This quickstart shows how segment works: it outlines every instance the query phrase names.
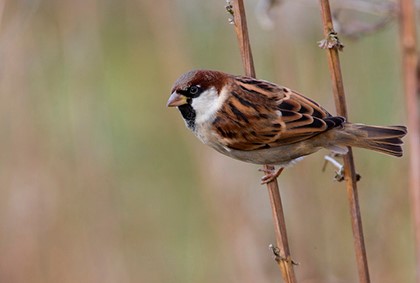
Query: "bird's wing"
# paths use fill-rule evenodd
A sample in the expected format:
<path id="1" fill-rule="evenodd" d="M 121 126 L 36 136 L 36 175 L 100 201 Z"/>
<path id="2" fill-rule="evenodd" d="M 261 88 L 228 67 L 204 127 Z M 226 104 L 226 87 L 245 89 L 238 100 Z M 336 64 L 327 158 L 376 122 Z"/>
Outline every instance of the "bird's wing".
<path id="1" fill-rule="evenodd" d="M 344 117 L 333 116 L 317 103 L 302 95 L 287 88 L 279 86 L 269 82 L 245 77 L 236 77 L 232 84 L 232 92 L 225 102 L 212 124 L 212 130 L 219 136 L 219 140 L 225 146 L 229 148 L 246 151 L 274 147 L 294 143 L 305 140 L 334 127 L 341 126 L 345 121 Z"/>

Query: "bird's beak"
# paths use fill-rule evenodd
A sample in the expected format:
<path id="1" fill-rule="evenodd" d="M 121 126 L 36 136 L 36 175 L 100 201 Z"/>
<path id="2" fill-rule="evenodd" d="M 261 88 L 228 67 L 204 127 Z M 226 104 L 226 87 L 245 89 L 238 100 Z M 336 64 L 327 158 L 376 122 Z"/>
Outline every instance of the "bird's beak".
<path id="1" fill-rule="evenodd" d="M 168 100 L 167 105 L 167 107 L 173 107 L 180 106 L 186 104 L 187 104 L 187 97 L 183 95 L 178 94 L 177 92 L 173 92 Z"/>

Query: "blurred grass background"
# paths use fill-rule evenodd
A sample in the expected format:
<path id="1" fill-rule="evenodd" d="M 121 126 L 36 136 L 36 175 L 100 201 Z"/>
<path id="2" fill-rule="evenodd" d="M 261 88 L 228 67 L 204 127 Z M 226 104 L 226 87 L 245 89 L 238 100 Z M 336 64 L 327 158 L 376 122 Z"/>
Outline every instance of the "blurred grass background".
<path id="1" fill-rule="evenodd" d="M 186 130 L 178 112 L 165 106 L 173 81 L 182 73 L 193 68 L 209 68 L 240 74 L 242 69 L 233 28 L 228 23 L 224 1 L 162 0 L 113 1 L 17 0 L 0 1 L 0 282 L 279 282 L 280 274 L 270 255 L 267 244 L 275 242 L 267 193 L 259 184 L 260 174 L 256 166 L 229 159 L 205 147 Z M 299 282 L 357 282 L 357 277 L 345 186 L 332 181 L 333 168 L 321 173 L 324 152 L 319 152 L 288 170 L 280 178 L 292 255 L 301 264 L 295 268 Z M 362 176 L 359 186 L 369 263 L 373 282 L 414 282 L 413 239 L 408 205 L 406 158 L 396 159 L 357 149 L 355 153 L 357 169 Z M 318 6 L 304 1 L 286 1 L 275 13 L 275 30 L 263 30 L 256 21 L 253 12 L 256 0 L 247 2 L 249 26 L 258 76 L 290 87 L 315 99 L 334 112 L 325 53 L 315 45 L 322 35 Z M 395 24 L 357 42 L 343 39 L 346 47 L 341 59 L 351 121 L 375 124 L 404 124 L 398 31 Z"/>

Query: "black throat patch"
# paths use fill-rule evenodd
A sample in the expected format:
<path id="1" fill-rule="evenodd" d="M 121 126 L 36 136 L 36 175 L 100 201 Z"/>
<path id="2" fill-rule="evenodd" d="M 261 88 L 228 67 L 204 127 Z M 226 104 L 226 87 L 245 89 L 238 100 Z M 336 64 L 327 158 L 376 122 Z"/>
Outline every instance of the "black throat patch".
<path id="1" fill-rule="evenodd" d="M 196 113 L 195 111 L 190 104 L 183 104 L 185 105 L 178 106 L 178 108 L 182 115 L 186 123 L 188 128 L 192 130 L 195 130 L 195 127 Z"/>

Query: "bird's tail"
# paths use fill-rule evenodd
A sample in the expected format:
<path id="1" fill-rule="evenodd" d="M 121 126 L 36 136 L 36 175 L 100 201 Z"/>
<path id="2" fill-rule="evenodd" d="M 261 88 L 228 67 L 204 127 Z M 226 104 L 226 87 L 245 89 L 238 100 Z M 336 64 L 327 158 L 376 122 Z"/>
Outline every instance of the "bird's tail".
<path id="1" fill-rule="evenodd" d="M 404 126 L 373 126 L 360 124 L 346 123 L 344 125 L 345 132 L 349 133 L 354 137 L 349 145 L 352 146 L 368 149 L 394 156 L 399 157 L 403 156 L 403 151 L 401 146 L 403 143 L 402 139 L 407 133 L 407 128 Z"/>

